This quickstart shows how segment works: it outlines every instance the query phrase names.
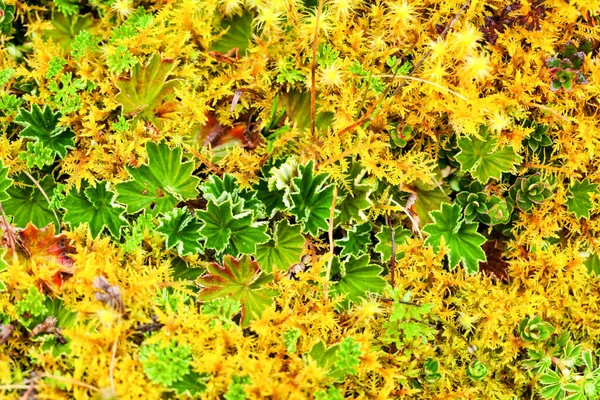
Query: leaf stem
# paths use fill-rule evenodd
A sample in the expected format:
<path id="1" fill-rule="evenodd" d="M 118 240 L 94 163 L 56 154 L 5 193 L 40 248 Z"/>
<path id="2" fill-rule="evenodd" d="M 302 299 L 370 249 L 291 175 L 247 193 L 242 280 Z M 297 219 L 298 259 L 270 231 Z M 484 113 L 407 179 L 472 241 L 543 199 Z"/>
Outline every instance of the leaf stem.
<path id="1" fill-rule="evenodd" d="M 390 229 L 391 243 L 391 257 L 390 266 L 391 280 L 391 284 L 392 288 L 395 288 L 395 265 L 396 267 L 395 259 L 396 255 L 395 248 L 395 241 L 394 228 L 389 214 L 386 214 L 385 219 L 386 219 L 386 223 Z"/>
<path id="2" fill-rule="evenodd" d="M 318 40 L 319 22 L 324 1 L 325 0 L 319 0 L 316 16 L 315 24 L 315 28 L 313 40 L 312 56 L 311 71 L 311 134 L 314 138 L 315 132 L 315 125 L 316 103 L 316 64 L 317 52 Z"/>
<path id="3" fill-rule="evenodd" d="M 409 75 L 401 75 L 383 74 L 378 75 L 372 75 L 375 77 L 392 78 L 394 79 L 399 78 L 407 80 L 411 80 L 426 83 L 437 88 L 452 94 L 456 96 L 465 101 L 469 101 L 469 99 L 457 92 L 446 87 L 431 81 L 425 79 L 413 77 Z"/>
<path id="4" fill-rule="evenodd" d="M 86 389 L 96 392 L 100 392 L 100 389 L 98 387 L 67 377 L 57 376 L 49 374 L 44 373 L 39 377 L 44 378 L 46 378 L 66 383 L 85 388 Z"/>
<path id="5" fill-rule="evenodd" d="M 40 191 L 45 199 L 48 202 L 49 206 L 51 202 L 47 194 L 38 181 L 30 174 L 26 171 L 22 171 L 34 184 Z M 61 227 L 61 223 L 57 214 L 55 210 L 53 208 L 52 211 L 57 223 L 57 231 L 60 231 Z"/>
<path id="6" fill-rule="evenodd" d="M 333 200 L 330 211 L 329 226 L 328 232 L 329 244 L 329 253 L 330 257 L 328 261 L 326 272 L 325 282 L 324 287 L 324 292 L 325 302 L 328 303 L 328 295 L 329 283 L 334 254 L 334 249 L 335 247 L 333 237 L 334 219 L 335 213 L 335 209 L 337 194 L 337 186 L 334 186 Z"/>
<path id="7" fill-rule="evenodd" d="M 7 237 L 8 245 L 11 250 L 11 254 L 13 258 L 13 262 L 16 261 L 16 252 L 15 247 L 16 241 L 15 236 L 14 229 L 8 222 L 5 212 L 1 203 L 0 204 L 0 211 L 2 215 L 2 220 L 4 227 L 5 231 L 4 233 Z"/>
<path id="8" fill-rule="evenodd" d="M 112 393 L 116 393 L 115 389 L 114 376 L 114 369 L 116 362 L 116 354 L 117 348 L 118 338 L 116 338 L 113 343 L 112 347 L 112 351 L 110 364 L 109 369 L 109 377 L 111 389 Z"/>

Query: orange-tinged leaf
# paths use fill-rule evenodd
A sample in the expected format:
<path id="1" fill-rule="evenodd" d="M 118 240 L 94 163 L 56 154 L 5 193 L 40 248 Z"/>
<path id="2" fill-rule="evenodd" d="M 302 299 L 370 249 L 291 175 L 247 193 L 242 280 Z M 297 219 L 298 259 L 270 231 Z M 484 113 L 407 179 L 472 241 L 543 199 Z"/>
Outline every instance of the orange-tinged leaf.
<path id="1" fill-rule="evenodd" d="M 277 290 L 267 289 L 261 287 L 272 280 L 272 276 L 261 272 L 258 264 L 245 254 L 239 260 L 227 255 L 223 261 L 223 265 L 213 263 L 207 268 L 208 272 L 196 281 L 203 287 L 198 295 L 199 300 L 204 301 L 227 297 L 240 301 L 242 305 L 242 326 L 246 327 L 253 318 L 260 317 L 261 313 L 272 303 L 272 297 L 277 294 Z"/>
<path id="2" fill-rule="evenodd" d="M 51 268 L 52 266 L 56 266 L 56 272 L 52 277 L 50 281 L 45 280 L 39 281 L 40 287 L 45 287 L 53 291 L 60 289 L 64 279 L 68 276 L 74 274 L 74 262 L 69 255 L 76 251 L 64 234 L 54 235 L 54 225 L 50 224 L 40 230 L 34 225 L 30 223 L 18 233 L 18 238 L 19 246 L 26 258 L 29 265 L 46 265 Z"/>

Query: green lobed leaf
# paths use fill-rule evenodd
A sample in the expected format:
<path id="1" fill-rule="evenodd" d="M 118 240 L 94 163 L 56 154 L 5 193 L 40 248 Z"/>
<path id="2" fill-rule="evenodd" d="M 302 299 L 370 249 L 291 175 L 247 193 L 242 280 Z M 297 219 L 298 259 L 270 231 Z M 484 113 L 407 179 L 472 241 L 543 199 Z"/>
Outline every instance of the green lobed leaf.
<path id="1" fill-rule="evenodd" d="M 506 146 L 496 150 L 497 140 L 488 133 L 486 126 L 481 126 L 479 134 L 482 138 L 462 138 L 458 140 L 458 145 L 461 150 L 455 157 L 464 171 L 469 171 L 473 177 L 483 184 L 486 184 L 490 178 L 501 179 L 503 172 L 515 172 L 515 164 L 520 163 L 523 158 L 515 153 L 511 146 Z"/>
<path id="2" fill-rule="evenodd" d="M 440 209 L 441 205 L 449 202 L 449 196 L 441 189 L 435 185 L 426 185 L 419 182 L 415 182 L 414 189 L 416 195 L 416 199 L 414 203 L 414 210 L 417 214 L 419 218 L 421 226 L 434 222 L 431 218 L 431 212 Z"/>
<path id="3" fill-rule="evenodd" d="M 481 234 L 477 233 L 478 223 L 467 223 L 461 220 L 461 210 L 459 205 L 455 204 L 451 205 L 446 203 L 442 204 L 441 211 L 433 211 L 431 215 L 435 222 L 427 225 L 423 228 L 423 232 L 429 233 L 429 237 L 425 240 L 424 245 L 431 245 L 437 252 L 440 248 L 443 240 L 448 251 L 448 257 L 451 269 L 463 263 L 468 273 L 474 273 L 478 271 L 478 266 L 480 261 L 486 261 L 486 255 L 481 247 L 486 240 Z"/>
<path id="4" fill-rule="evenodd" d="M 225 251 L 228 246 L 232 246 L 229 253 L 255 254 L 257 244 L 265 243 L 270 239 L 266 233 L 267 225 L 264 223 L 253 222 L 253 215 L 251 211 L 245 211 L 239 214 L 234 215 L 232 212 L 232 205 L 229 199 L 219 204 L 209 201 L 206 210 L 201 210 L 197 212 L 197 217 L 204 223 L 199 231 L 202 236 L 206 238 L 205 247 L 214 249 L 219 252 Z"/>
<path id="5" fill-rule="evenodd" d="M 598 195 L 598 184 L 594 184 L 590 183 L 588 177 L 581 182 L 576 180 L 574 181 L 569 189 L 569 198 L 566 202 L 568 209 L 568 211 L 574 213 L 577 218 L 582 218 L 590 219 L 590 211 L 593 206 L 590 195 L 593 194 Z"/>
<path id="6" fill-rule="evenodd" d="M 340 344 L 335 344 L 327 348 L 323 341 L 321 341 L 314 345 L 307 354 L 312 359 L 322 368 L 327 369 L 327 375 L 335 381 L 339 382 L 345 380 L 345 374 L 339 369 L 334 366 L 337 360 L 337 354 Z"/>
<path id="7" fill-rule="evenodd" d="M 241 325 L 246 328 L 253 319 L 259 317 L 265 309 L 271 305 L 273 297 L 278 294 L 278 290 L 262 288 L 272 280 L 272 276 L 263 273 L 256 262 L 251 260 L 249 256 L 245 255 L 238 259 L 225 255 L 222 265 L 214 263 L 207 267 L 207 273 L 197 280 L 198 284 L 202 287 L 198 294 L 198 300 L 203 301 L 213 300 L 218 298 L 227 297 L 237 300 L 242 304 L 242 316 Z"/>
<path id="8" fill-rule="evenodd" d="M 290 225 L 287 220 L 283 220 L 276 223 L 272 231 L 272 238 L 267 242 L 257 247 L 255 255 L 257 261 L 263 270 L 270 273 L 274 270 L 286 270 L 294 264 L 299 262 L 302 255 L 305 240 L 301 233 L 301 225 Z"/>
<path id="9" fill-rule="evenodd" d="M 164 143 L 158 144 L 149 142 L 145 145 L 148 156 L 148 164 L 135 169 L 126 166 L 128 172 L 132 179 L 126 182 L 117 184 L 116 188 L 118 195 L 117 200 L 127 206 L 127 213 L 133 213 L 144 210 L 155 216 L 160 213 L 164 213 L 173 209 L 178 202 L 196 198 L 198 194 L 197 186 L 200 179 L 192 175 L 194 168 L 193 162 L 182 162 L 182 152 L 180 148 L 171 149 Z"/>
<path id="10" fill-rule="evenodd" d="M 8 177 L 9 168 L 4 166 L 2 161 L 0 158 L 0 202 L 2 202 L 9 199 L 10 197 L 7 191 L 12 185 L 13 180 Z"/>
<path id="11" fill-rule="evenodd" d="M 366 252 L 371 242 L 371 233 L 372 227 L 371 223 L 367 221 L 365 223 L 351 227 L 347 232 L 347 236 L 337 241 L 336 244 L 342 247 L 341 256 L 353 255 L 357 257 Z"/>
<path id="12" fill-rule="evenodd" d="M 308 233 L 314 236 L 318 236 L 320 230 L 327 230 L 328 226 L 327 221 L 330 215 L 330 210 L 333 200 L 334 186 L 325 184 L 329 177 L 327 173 L 320 173 L 313 177 L 314 167 L 314 161 L 310 160 L 305 166 L 299 166 L 299 171 L 300 177 L 292 178 L 293 186 L 293 190 L 290 195 L 292 206 L 289 212 L 296 216 L 298 221 L 302 223 L 303 232 Z"/>
<path id="13" fill-rule="evenodd" d="M 584 264 L 586 267 L 588 273 L 600 277 L 600 257 L 595 253 L 593 253 L 588 256 L 584 262 Z"/>
<path id="14" fill-rule="evenodd" d="M 108 229 L 113 237 L 120 238 L 121 234 L 121 228 L 128 224 L 123 215 L 125 210 L 124 207 L 116 202 L 116 194 L 110 190 L 110 185 L 108 181 L 97 182 L 96 188 L 91 186 L 83 188 L 79 191 L 71 191 L 62 204 L 62 206 L 66 211 L 64 215 L 64 220 L 74 227 L 87 223 L 94 238 L 98 237 L 104 228 Z"/>
<path id="15" fill-rule="evenodd" d="M 254 191 L 255 189 L 256 196 L 264 205 L 268 216 L 273 217 L 277 212 L 286 208 L 286 207 L 283 201 L 285 195 L 285 191 L 276 189 L 270 189 L 267 179 L 261 178 L 256 185 L 253 186 Z"/>
<path id="16" fill-rule="evenodd" d="M 23 185 L 12 185 L 6 192 L 10 198 L 2 202 L 2 204 L 7 215 L 14 215 L 14 225 L 23 228 L 30 222 L 37 227 L 43 227 L 56 221 L 48 202 L 34 183 L 23 175 L 18 175 L 15 179 L 15 183 L 20 183 Z M 51 196 L 56 185 L 50 173 L 40 180 L 39 184 L 48 196 Z"/>
<path id="17" fill-rule="evenodd" d="M 142 67 L 139 63 L 134 66 L 131 72 L 131 76 L 127 78 L 120 78 L 116 85 L 120 90 L 114 100 L 122 106 L 122 112 L 125 116 L 138 118 L 150 121 L 156 119 L 155 115 L 164 104 L 173 100 L 175 96 L 174 91 L 180 84 L 180 80 L 173 79 L 167 80 L 175 65 L 174 61 L 170 59 L 161 60 L 160 54 L 154 54 L 148 61 L 146 65 Z"/>
<path id="18" fill-rule="evenodd" d="M 179 256 L 203 253 L 203 246 L 198 242 L 201 238 L 199 231 L 201 225 L 195 217 L 190 214 L 187 210 L 180 208 L 176 208 L 172 211 L 165 213 L 159 221 L 159 225 L 155 230 L 166 237 L 166 245 L 167 249 L 175 248 Z"/>
<path id="19" fill-rule="evenodd" d="M 347 185 L 341 185 L 338 189 L 338 199 L 343 199 L 335 206 L 339 213 L 334 220 L 336 225 L 344 224 L 352 221 L 363 222 L 367 219 L 363 211 L 371 207 L 373 203 L 369 197 L 377 184 L 365 178 L 366 172 L 358 162 L 353 162 L 348 172 L 349 175 Z"/>
<path id="20" fill-rule="evenodd" d="M 94 17 L 90 14 L 66 16 L 66 15 L 58 13 L 54 13 L 51 21 L 52 23 L 52 28 L 42 32 L 44 39 L 52 39 L 53 42 L 59 44 L 65 53 L 70 51 L 72 44 L 79 32 L 86 29 L 91 30 L 94 24 Z"/>
<path id="21" fill-rule="evenodd" d="M 192 360 L 192 348 L 188 345 L 182 345 L 173 340 L 165 345 L 161 343 L 151 344 L 145 344 L 140 347 L 139 356 L 139 360 L 147 377 L 155 384 L 162 384 L 170 388 L 176 382 L 181 381 L 191 372 L 190 368 L 190 364 Z"/>
<path id="22" fill-rule="evenodd" d="M 216 203 L 220 203 L 228 199 L 230 199 L 233 206 L 232 210 L 234 214 L 240 213 L 247 210 L 252 210 L 256 218 L 261 218 L 265 216 L 265 208 L 261 201 L 256 196 L 256 191 L 241 190 L 237 182 L 236 178 L 227 173 L 221 178 L 215 175 L 211 175 L 208 182 L 201 185 L 200 189 L 203 193 L 204 200 L 213 201 Z"/>
<path id="23" fill-rule="evenodd" d="M 0 275 L 8 269 L 8 265 L 4 260 L 4 255 L 6 254 L 7 250 L 6 248 L 0 248 Z M 6 291 L 7 287 L 5 283 L 1 278 L 0 281 L 0 292 Z"/>
<path id="24" fill-rule="evenodd" d="M 281 202 L 276 204 L 281 204 L 281 210 L 292 207 L 290 195 L 294 187 L 293 184 L 293 178 L 298 177 L 300 174 L 297 161 L 293 157 L 289 157 L 285 162 L 280 165 L 271 167 L 268 174 L 268 189 L 269 191 L 281 196 Z"/>
<path id="25" fill-rule="evenodd" d="M 57 155 L 64 159 L 68 148 L 75 148 L 75 144 L 74 140 L 75 134 L 69 129 L 59 125 L 60 112 L 54 113 L 46 104 L 43 110 L 36 104 L 32 104 L 31 111 L 21 108 L 14 122 L 26 128 L 20 133 L 21 137 L 32 139 L 40 142 L 46 147 L 52 150 Z"/>
<path id="26" fill-rule="evenodd" d="M 252 34 L 252 25 L 253 17 L 251 13 L 246 12 L 241 15 L 242 16 L 236 15 L 229 19 L 222 19 L 221 26 L 225 33 L 211 45 L 211 50 L 226 54 L 232 49 L 237 48 L 240 56 L 245 56 L 247 52 L 247 49 L 251 42 Z"/>
<path id="27" fill-rule="evenodd" d="M 391 260 L 392 246 L 391 229 L 387 226 L 381 226 L 379 232 L 375 235 L 379 242 L 375 246 L 374 250 L 381 255 L 381 260 L 385 263 Z M 403 227 L 399 225 L 394 228 L 394 242 L 396 247 L 401 244 L 407 241 L 412 235 L 411 231 L 401 228 Z M 396 260 L 402 258 L 403 254 L 396 249 Z"/>
<path id="28" fill-rule="evenodd" d="M 230 326 L 234 325 L 232 318 L 242 310 L 242 306 L 240 302 L 234 299 L 228 297 L 215 299 L 209 302 L 205 302 L 202 306 L 202 314 L 209 315 L 216 317 L 210 322 L 210 326 L 214 328 L 219 323 L 227 329 Z"/>
<path id="29" fill-rule="evenodd" d="M 210 375 L 206 373 L 199 374 L 191 370 L 190 372 L 181 378 L 181 379 L 174 382 L 168 387 L 173 390 L 180 396 L 196 396 L 206 391 L 207 387 L 206 381 L 210 380 Z"/>
<path id="30" fill-rule="evenodd" d="M 369 256 L 365 254 L 361 257 L 349 256 L 348 260 L 342 261 L 335 255 L 330 274 L 330 281 L 332 284 L 329 290 L 330 297 L 346 295 L 344 299 L 340 302 L 341 307 L 347 309 L 351 303 L 356 303 L 367 296 L 367 293 L 381 293 L 385 286 L 385 281 L 380 275 L 382 268 L 377 265 L 369 264 Z"/>

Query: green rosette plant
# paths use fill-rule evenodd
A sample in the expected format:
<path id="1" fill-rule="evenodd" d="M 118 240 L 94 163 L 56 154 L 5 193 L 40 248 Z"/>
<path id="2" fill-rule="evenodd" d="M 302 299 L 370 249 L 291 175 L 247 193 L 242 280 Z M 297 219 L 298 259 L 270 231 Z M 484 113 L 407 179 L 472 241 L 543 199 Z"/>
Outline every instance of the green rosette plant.
<path id="1" fill-rule="evenodd" d="M 526 318 L 520 323 L 519 328 L 519 332 L 523 340 L 527 342 L 535 342 L 544 341 L 550 338 L 554 331 L 554 327 L 547 322 L 543 321 L 540 316 L 536 316 L 532 318 Z"/>
<path id="2" fill-rule="evenodd" d="M 552 192 L 547 185 L 542 179 L 540 174 L 535 174 L 528 177 L 519 177 L 509 191 L 509 197 L 514 205 L 524 212 L 528 212 L 533 208 L 535 204 L 541 204 L 546 200 L 552 196 Z"/>

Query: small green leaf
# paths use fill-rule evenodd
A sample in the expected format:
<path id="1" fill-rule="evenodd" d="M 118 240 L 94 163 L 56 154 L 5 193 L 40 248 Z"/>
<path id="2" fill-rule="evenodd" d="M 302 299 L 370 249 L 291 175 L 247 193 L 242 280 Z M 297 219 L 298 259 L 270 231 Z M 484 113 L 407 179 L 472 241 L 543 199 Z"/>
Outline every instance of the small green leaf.
<path id="1" fill-rule="evenodd" d="M 336 244 L 342 247 L 342 250 L 340 254 L 343 257 L 351 254 L 357 257 L 366 252 L 371 242 L 371 232 L 372 228 L 371 223 L 368 221 L 360 225 L 355 225 L 347 231 L 347 236 L 337 241 Z"/>
<path id="2" fill-rule="evenodd" d="M 19 153 L 19 158 L 26 161 L 26 164 L 29 169 L 33 169 L 35 167 L 41 169 L 52 164 L 55 158 L 55 151 L 51 149 L 46 147 L 42 142 L 27 142 L 27 151 L 23 151 Z"/>
<path id="3" fill-rule="evenodd" d="M 257 261 L 263 270 L 270 273 L 274 270 L 286 270 L 294 264 L 299 262 L 302 255 L 305 240 L 301 233 L 301 229 L 300 225 L 290 225 L 287 220 L 283 220 L 276 223 L 273 229 L 272 238 L 268 242 L 257 247 L 255 255 Z"/>
<path id="4" fill-rule="evenodd" d="M 584 262 L 584 264 L 586 267 L 589 274 L 593 274 L 598 277 L 600 277 L 600 257 L 595 253 L 591 253 Z"/>
<path id="5" fill-rule="evenodd" d="M 193 254 L 198 254 L 203 252 L 203 246 L 198 242 L 201 238 L 199 231 L 201 224 L 186 209 L 176 208 L 174 210 L 166 213 L 159 221 L 159 225 L 155 230 L 166 237 L 166 245 L 167 249 L 175 248 L 179 256 L 183 256 Z"/>
<path id="6" fill-rule="evenodd" d="M 297 344 L 298 340 L 301 336 L 301 331 L 296 328 L 290 328 L 283 334 L 284 343 L 287 352 L 291 354 L 295 353 L 297 349 Z"/>
<path id="7" fill-rule="evenodd" d="M 2 161 L 0 158 L 0 202 L 2 202 L 9 199 L 10 197 L 7 191 L 12 185 L 13 180 L 8 177 L 9 168 L 4 166 Z"/>
<path id="8" fill-rule="evenodd" d="M 236 178 L 231 175 L 226 173 L 223 178 L 213 175 L 209 177 L 209 181 L 200 186 L 204 199 L 208 201 L 212 201 L 217 204 L 229 199 L 233 205 L 232 210 L 233 214 L 238 214 L 248 210 L 252 210 L 254 214 L 255 218 L 261 218 L 265 216 L 264 204 L 256 197 L 256 191 L 241 190 L 237 182 Z"/>
<path id="9" fill-rule="evenodd" d="M 544 385 L 550 385 L 562 382 L 560 377 L 555 371 L 551 370 L 549 370 L 549 371 L 543 374 L 540 378 L 539 382 Z"/>
<path id="10" fill-rule="evenodd" d="M 8 269 L 8 265 L 4 260 L 4 255 L 6 254 L 7 250 L 6 248 L 0 248 L 0 275 Z M 5 283 L 0 278 L 0 292 L 6 291 L 7 287 Z"/>
<path id="11" fill-rule="evenodd" d="M 257 245 L 268 242 L 269 237 L 266 233 L 267 225 L 264 223 L 253 222 L 253 215 L 251 211 L 245 211 L 239 214 L 234 215 L 232 212 L 232 205 L 229 199 L 219 204 L 209 201 L 207 205 L 207 209 L 198 211 L 196 216 L 204 223 L 199 233 L 206 238 L 205 247 L 214 249 L 219 252 L 223 252 L 228 245 L 232 247 L 230 253 L 255 254 Z"/>
<path id="12" fill-rule="evenodd" d="M 378 242 L 374 250 L 381 255 L 381 262 L 386 263 L 391 260 L 392 246 L 391 229 L 387 226 L 381 226 L 379 232 L 375 235 L 378 240 Z M 394 241 L 396 248 L 400 244 L 405 243 L 412 235 L 411 231 L 401 228 L 403 227 L 399 225 L 394 228 Z M 396 249 L 396 260 L 402 258 L 403 254 Z"/>
<path id="13" fill-rule="evenodd" d="M 47 200 L 31 180 L 23 175 L 18 175 L 15 179 L 15 183 L 5 192 L 11 197 L 2 203 L 2 204 L 7 215 L 13 215 L 15 226 L 23 228 L 30 222 L 37 227 L 43 227 L 51 223 L 57 222 Z M 39 181 L 40 185 L 44 190 L 47 196 L 51 196 L 56 185 L 51 174 L 49 174 Z"/>
<path id="14" fill-rule="evenodd" d="M 110 185 L 108 181 L 97 182 L 96 187 L 89 186 L 78 192 L 72 190 L 61 205 L 66 211 L 64 216 L 64 220 L 74 227 L 87 223 L 94 238 L 98 237 L 104 228 L 108 229 L 113 237 L 120 238 L 121 234 L 121 228 L 127 225 L 127 220 L 123 217 L 124 211 L 124 207 L 115 202 L 116 194 L 109 189 Z"/>
<path id="15" fill-rule="evenodd" d="M 180 80 L 172 79 L 167 81 L 167 79 L 175 65 L 174 61 L 170 59 L 161 60 L 160 55 L 154 54 L 148 61 L 146 65 L 142 67 L 139 63 L 134 66 L 131 72 L 131 77 L 125 78 L 120 78 L 116 85 L 120 90 L 115 99 L 116 102 L 122 105 L 122 112 L 125 116 L 152 121 L 158 117 L 154 116 L 163 108 L 167 109 L 164 104 L 174 101 L 175 96 L 174 91 L 180 84 Z"/>
<path id="16" fill-rule="evenodd" d="M 480 261 L 486 261 L 486 255 L 481 247 L 486 240 L 485 237 L 477 232 L 478 223 L 467 223 L 461 220 L 461 211 L 460 206 L 456 204 L 450 205 L 446 203 L 441 206 L 441 211 L 433 211 L 431 214 L 435 222 L 424 227 L 423 231 L 429 234 L 429 237 L 425 240 L 424 245 L 431 245 L 437 252 L 440 248 L 443 240 L 446 246 L 449 251 L 448 256 L 451 268 L 454 268 L 461 263 L 463 263 L 468 273 L 474 273 L 478 271 L 478 266 Z"/>
<path id="17" fill-rule="evenodd" d="M 512 147 L 508 146 L 498 149 L 496 149 L 497 140 L 487 133 L 487 127 L 483 126 L 480 129 L 481 139 L 475 138 L 462 138 L 458 140 L 458 145 L 461 150 L 455 157 L 464 171 L 469 171 L 473 177 L 483 184 L 486 184 L 490 178 L 501 179 L 503 172 L 515 172 L 515 164 L 521 162 L 522 158 L 513 151 Z"/>
<path id="18" fill-rule="evenodd" d="M 327 221 L 330 215 L 330 211 L 333 199 L 334 188 L 332 184 L 327 185 L 326 182 L 329 178 L 329 174 L 321 173 L 313 177 L 314 167 L 314 161 L 312 160 L 304 166 L 300 165 L 299 170 L 300 177 L 292 178 L 292 185 L 293 189 L 290 195 L 292 206 L 289 212 L 296 216 L 298 221 L 302 223 L 303 231 L 317 237 L 320 229 L 327 230 L 328 226 Z"/>
<path id="19" fill-rule="evenodd" d="M 202 313 L 206 315 L 210 315 L 215 317 L 215 319 L 211 321 L 210 325 L 213 329 L 217 324 L 217 322 L 222 324 L 226 329 L 230 326 L 234 325 L 232 318 L 242 310 L 242 306 L 239 301 L 228 297 L 215 299 L 202 305 Z"/>
<path id="20" fill-rule="evenodd" d="M 366 254 L 360 257 L 355 257 L 351 255 L 347 261 L 342 261 L 335 255 L 330 274 L 330 281 L 332 284 L 329 290 L 330 297 L 346 295 L 344 299 L 340 302 L 340 306 L 346 309 L 350 306 L 350 303 L 356 303 L 367 296 L 367 293 L 381 293 L 385 286 L 385 280 L 379 275 L 382 271 L 382 268 L 373 264 L 369 264 L 369 256 Z"/>
<path id="21" fill-rule="evenodd" d="M 182 153 L 180 148 L 171 149 L 164 143 L 159 144 L 148 142 L 145 147 L 148 154 L 148 165 L 143 165 L 136 169 L 127 167 L 128 172 L 132 179 L 126 182 L 117 184 L 116 188 L 118 195 L 117 200 L 127 206 L 127 213 L 134 213 L 144 209 L 154 216 L 172 210 L 178 202 L 196 198 L 198 194 L 197 186 L 200 179 L 192 175 L 194 168 L 193 162 L 182 162 Z"/>
<path id="22" fill-rule="evenodd" d="M 590 196 L 592 194 L 598 195 L 598 184 L 591 184 L 587 178 L 580 182 L 575 180 L 569 189 L 569 198 L 566 202 L 568 209 L 568 211 L 574 213 L 577 218 L 582 218 L 590 219 L 590 211 L 593 206 Z"/>
<path id="23" fill-rule="evenodd" d="M 50 108 L 45 104 L 43 112 L 37 104 L 32 104 L 30 112 L 23 108 L 21 108 L 18 116 L 16 117 L 15 122 L 26 128 L 20 133 L 21 137 L 33 139 L 41 142 L 44 146 L 53 150 L 55 154 L 62 158 L 66 157 L 67 149 L 75 147 L 74 139 L 75 135 L 70 129 L 58 125 L 61 114 L 58 111 L 55 115 Z"/>
<path id="24" fill-rule="evenodd" d="M 259 317 L 266 308 L 272 304 L 272 297 L 278 294 L 277 290 L 262 288 L 272 280 L 272 276 L 262 273 L 257 263 L 251 260 L 249 256 L 244 255 L 239 260 L 227 255 L 223 258 L 223 265 L 214 263 L 207 267 L 207 273 L 196 281 L 203 287 L 198 294 L 198 300 L 207 301 L 227 297 L 237 300 L 242 304 L 242 326 L 247 327 L 252 319 Z"/>
<path id="25" fill-rule="evenodd" d="M 143 367 L 144 372 L 153 383 L 160 384 L 170 387 L 175 383 L 181 381 L 191 372 L 190 368 L 190 364 L 192 360 L 192 348 L 188 345 L 184 345 L 177 343 L 174 339 L 165 346 L 161 343 L 151 344 L 145 344 L 140 347 L 139 359 Z"/>
<path id="26" fill-rule="evenodd" d="M 191 371 L 191 372 L 181 378 L 181 379 L 174 382 L 168 387 L 174 390 L 178 396 L 196 396 L 206 391 L 207 387 L 206 382 L 210 379 L 210 375 L 206 373 L 201 374 Z"/>
<path id="27" fill-rule="evenodd" d="M 360 363 L 359 357 L 363 355 L 363 353 L 360 349 L 360 343 L 356 342 L 354 338 L 351 336 L 345 338 L 340 344 L 337 354 L 337 359 L 334 366 L 345 374 L 355 375 L 357 373 L 356 368 Z"/>
<path id="28" fill-rule="evenodd" d="M 250 44 L 252 35 L 253 14 L 246 12 L 240 16 L 236 15 L 229 19 L 223 19 L 221 25 L 222 28 L 225 33 L 212 43 L 211 50 L 225 54 L 237 47 L 240 57 L 246 55 L 247 49 Z"/>
<path id="29" fill-rule="evenodd" d="M 366 172 L 358 162 L 353 162 L 348 173 L 348 178 L 346 184 L 338 186 L 338 199 L 342 199 L 336 207 L 339 213 L 335 219 L 336 226 L 354 221 L 359 223 L 364 222 L 367 218 L 363 211 L 371 207 L 373 203 L 369 197 L 371 193 L 375 188 L 376 184 L 365 178 Z"/>

